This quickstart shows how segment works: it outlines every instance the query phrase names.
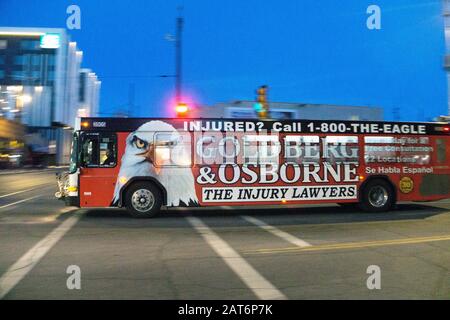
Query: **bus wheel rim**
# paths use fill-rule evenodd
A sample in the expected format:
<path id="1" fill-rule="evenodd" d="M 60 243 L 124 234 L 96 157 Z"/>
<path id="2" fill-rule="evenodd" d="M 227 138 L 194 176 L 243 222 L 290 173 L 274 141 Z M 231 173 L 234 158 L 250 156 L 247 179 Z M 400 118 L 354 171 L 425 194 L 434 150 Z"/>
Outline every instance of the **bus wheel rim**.
<path id="1" fill-rule="evenodd" d="M 140 212 L 146 212 L 152 209 L 153 205 L 154 207 L 155 200 L 154 196 L 152 192 L 146 189 L 138 189 L 133 193 L 131 201 L 132 205 L 134 209 Z"/>
<path id="2" fill-rule="evenodd" d="M 372 188 L 371 188 L 369 192 L 368 199 L 370 204 L 374 207 L 381 207 L 385 206 L 388 201 L 389 197 L 388 191 L 383 187 L 381 186 L 376 186 Z"/>

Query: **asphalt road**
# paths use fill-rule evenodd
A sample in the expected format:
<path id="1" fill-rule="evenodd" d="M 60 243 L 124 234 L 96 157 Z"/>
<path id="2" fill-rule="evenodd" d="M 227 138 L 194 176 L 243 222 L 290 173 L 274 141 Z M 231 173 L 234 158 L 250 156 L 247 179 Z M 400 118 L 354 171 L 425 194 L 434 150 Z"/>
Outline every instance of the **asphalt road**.
<path id="1" fill-rule="evenodd" d="M 29 173 L 0 174 L 0 298 L 9 299 L 304 299 L 450 299 L 450 200 L 425 204 L 400 204 L 396 211 L 379 214 L 370 214 L 332 205 L 302 207 L 258 208 L 170 209 L 159 218 L 148 220 L 131 219 L 122 209 L 85 209 L 67 208 L 52 195 L 57 190 L 53 171 L 40 171 Z M 369 266 L 379 267 L 379 283 L 382 288 L 369 290 L 367 284 Z M 68 289 L 67 281 L 80 270 L 80 289 Z M 69 284 L 79 284 L 72 277 Z"/>

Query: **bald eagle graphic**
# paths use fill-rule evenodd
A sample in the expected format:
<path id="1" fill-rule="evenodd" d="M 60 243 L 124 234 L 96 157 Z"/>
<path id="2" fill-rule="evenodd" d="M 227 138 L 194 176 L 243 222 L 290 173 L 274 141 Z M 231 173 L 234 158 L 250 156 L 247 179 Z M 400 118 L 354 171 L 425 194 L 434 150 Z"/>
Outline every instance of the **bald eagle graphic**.
<path id="1" fill-rule="evenodd" d="M 154 177 L 164 186 L 167 192 L 167 206 L 191 206 L 199 204 L 195 191 L 194 179 L 190 165 L 190 143 L 182 143 L 183 138 L 173 126 L 163 121 L 156 120 L 145 123 L 127 137 L 125 153 L 122 157 L 120 170 L 116 183 L 112 204 L 116 206 L 120 198 L 120 191 L 125 183 L 134 177 Z M 157 139 L 154 138 L 157 133 Z"/>

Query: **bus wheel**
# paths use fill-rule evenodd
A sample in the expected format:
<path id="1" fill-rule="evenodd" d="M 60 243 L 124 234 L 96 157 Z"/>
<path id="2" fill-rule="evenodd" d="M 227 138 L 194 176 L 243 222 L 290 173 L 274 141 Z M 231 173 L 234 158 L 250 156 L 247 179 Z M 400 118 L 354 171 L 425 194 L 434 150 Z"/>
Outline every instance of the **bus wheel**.
<path id="1" fill-rule="evenodd" d="M 144 182 L 138 182 L 133 184 L 127 189 L 125 197 L 125 201 L 126 207 L 128 211 L 133 217 L 138 218 L 150 218 L 156 216 L 160 211 L 162 204 L 162 198 L 160 190 L 153 184 Z"/>
<path id="2" fill-rule="evenodd" d="M 360 206 L 364 211 L 375 212 L 382 212 L 390 210 L 393 206 L 395 202 L 394 196 L 394 192 L 392 188 L 389 183 L 382 179 L 375 179 L 369 181 L 364 187 L 362 191 L 361 198 Z"/>

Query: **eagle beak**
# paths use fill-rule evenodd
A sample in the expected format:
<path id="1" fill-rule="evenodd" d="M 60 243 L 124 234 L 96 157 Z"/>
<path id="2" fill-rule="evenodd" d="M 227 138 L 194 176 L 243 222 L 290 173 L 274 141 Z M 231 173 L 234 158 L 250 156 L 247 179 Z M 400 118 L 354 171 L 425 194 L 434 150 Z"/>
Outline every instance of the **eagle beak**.
<path id="1" fill-rule="evenodd" d="M 145 159 L 147 161 L 152 164 L 154 164 L 153 152 L 154 150 L 153 144 L 149 144 L 149 146 L 146 151 L 143 152 L 138 154 L 139 156 L 143 156 Z"/>

